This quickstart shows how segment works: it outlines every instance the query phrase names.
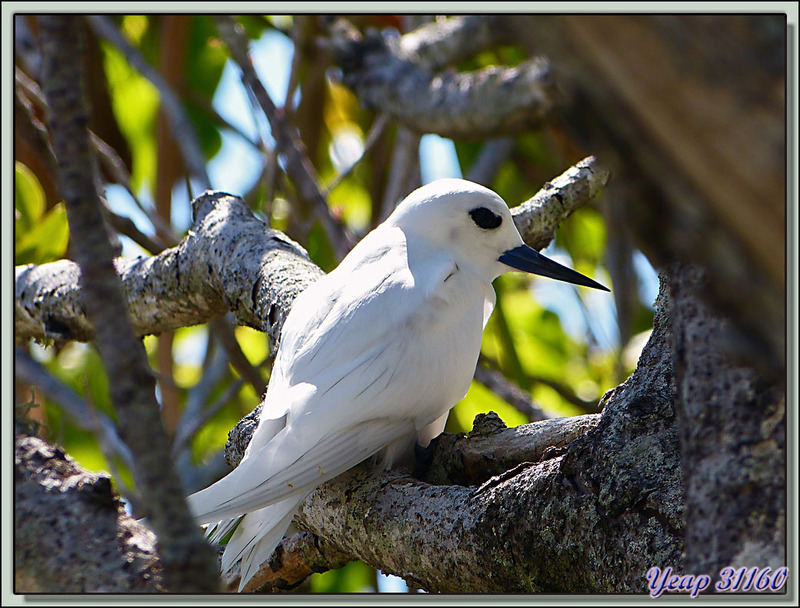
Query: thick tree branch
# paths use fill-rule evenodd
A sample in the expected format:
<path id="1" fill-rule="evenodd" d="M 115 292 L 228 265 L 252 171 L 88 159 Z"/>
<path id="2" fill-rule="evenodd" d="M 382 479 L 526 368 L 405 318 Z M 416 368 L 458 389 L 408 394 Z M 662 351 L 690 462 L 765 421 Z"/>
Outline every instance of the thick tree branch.
<path id="1" fill-rule="evenodd" d="M 266 332 L 276 340 L 290 304 L 296 294 L 322 273 L 308 259 L 305 250 L 281 233 L 270 229 L 253 215 L 241 199 L 222 193 L 207 193 L 194 200 L 194 226 L 179 245 L 151 258 L 119 259 L 116 264 L 123 286 L 134 331 L 138 335 L 153 334 L 202 323 L 232 310 L 238 323 Z M 79 282 L 80 272 L 76 264 L 66 259 L 48 264 L 17 267 L 15 283 L 15 333 L 18 341 L 31 338 L 87 341 L 93 339 L 94 329 L 86 317 Z"/>
<path id="2" fill-rule="evenodd" d="M 399 473 L 374 476 L 367 465 L 321 486 L 305 500 L 294 522 L 319 537 L 317 545 L 328 551 L 339 550 L 432 592 L 525 592 L 596 593 L 643 592 L 646 588 L 645 572 L 652 566 L 681 568 L 683 540 L 683 486 L 674 408 L 675 392 L 671 361 L 672 330 L 667 313 L 667 296 L 662 286 L 653 332 L 640 358 L 638 368 L 628 380 L 605 396 L 603 414 L 534 423 L 513 429 L 478 429 L 467 437 L 441 436 L 424 482 Z M 233 430 L 226 451 L 232 465 L 242 455 L 257 415 L 256 411 Z M 254 585 L 288 578 L 274 557 Z M 278 551 L 289 552 L 288 537 Z M 473 487 L 428 484 L 466 483 Z"/>
<path id="3" fill-rule="evenodd" d="M 129 593 L 164 591 L 163 568 L 157 556 L 155 536 L 148 528 L 138 523 L 127 515 L 107 476 L 89 473 L 78 466 L 59 448 L 50 445 L 37 438 L 19 435 L 15 438 L 15 509 L 15 592 L 20 593 Z"/>
<path id="4" fill-rule="evenodd" d="M 707 572 L 715 576 L 722 568 L 755 565 L 776 569 L 787 565 L 786 546 L 781 540 L 787 538 L 786 499 L 786 404 L 784 383 L 760 378 L 757 372 L 725 357 L 724 344 L 732 339 L 730 322 L 715 316 L 698 295 L 706 288 L 707 279 L 698 267 L 674 263 L 664 275 L 670 291 L 671 316 L 674 323 L 674 357 L 677 384 L 680 388 L 676 405 L 680 421 L 681 457 L 685 479 L 687 571 Z"/>
<path id="5" fill-rule="evenodd" d="M 117 259 L 116 267 L 122 281 L 132 324 L 136 335 L 155 334 L 201 323 L 231 311 L 237 322 L 268 333 L 274 344 L 278 342 L 283 321 L 295 296 L 323 272 L 308 259 L 306 251 L 282 233 L 269 228 L 253 215 L 242 199 L 223 193 L 207 192 L 193 201 L 194 221 L 190 234 L 176 246 L 150 258 Z M 18 266 L 15 273 L 15 336 L 19 343 L 29 339 L 90 341 L 95 332 L 85 314 L 79 283 L 80 271 L 76 264 L 66 259 L 47 264 Z M 548 184 L 534 198 L 511 210 L 525 240 L 537 248 L 545 247 L 553 237 L 557 224 L 596 195 L 608 179 L 608 173 L 597 168 L 594 157 L 588 157 Z"/>
<path id="6" fill-rule="evenodd" d="M 343 20 L 331 27 L 330 47 L 336 62 L 342 69 L 344 83 L 354 91 L 362 106 L 387 114 L 411 130 L 420 133 L 435 133 L 448 138 L 470 140 L 515 134 L 540 125 L 557 104 L 557 91 L 550 66 L 542 59 L 529 60 L 517 66 L 504 68 L 490 67 L 470 73 L 447 72 L 433 73 L 423 64 L 418 63 L 401 51 L 402 44 L 393 44 L 376 32 L 368 32 L 363 36 Z M 449 48 L 447 56 L 458 55 Z M 416 43 L 407 46 L 418 48 Z"/>
<path id="7" fill-rule="evenodd" d="M 134 336 L 126 311 L 126 305 L 112 261 L 113 251 L 103 219 L 102 208 L 93 180 L 94 161 L 87 127 L 88 113 L 84 90 L 82 24 L 78 16 L 41 16 L 39 20 L 42 45 L 42 79 L 50 113 L 49 120 L 53 137 L 53 147 L 58 163 L 59 189 L 65 201 L 75 257 L 81 269 L 80 284 L 88 314 L 97 330 L 96 342 L 110 379 L 110 391 L 124 441 L 129 446 L 134 459 L 134 474 L 144 502 L 150 510 L 150 519 L 157 536 L 168 585 L 172 591 L 199 592 L 216 590 L 218 581 L 212 554 L 197 528 L 193 526 L 178 478 L 171 464 L 168 441 L 155 397 L 153 376 L 142 343 Z"/>
<path id="8" fill-rule="evenodd" d="M 635 372 L 625 383 L 607 395 L 603 416 L 581 418 L 597 425 L 562 448 L 528 454 L 532 461 L 491 479 L 479 487 L 429 485 L 397 473 L 376 477 L 363 470 L 322 485 L 304 502 L 296 522 L 342 550 L 433 592 L 641 592 L 646 589 L 645 572 L 652 566 L 681 568 L 682 540 L 682 479 L 673 406 L 675 392 L 670 365 L 670 327 L 664 308 L 667 302 L 662 292 L 654 331 Z M 557 423 L 548 421 L 499 432 L 505 434 Z M 454 440 L 456 444 L 491 440 L 480 436 Z"/>
<path id="9" fill-rule="evenodd" d="M 449 18 L 424 24 L 399 38 L 399 52 L 413 62 L 431 71 L 438 71 L 473 57 L 482 51 L 491 48 L 508 41 L 508 28 L 502 26 L 501 18 L 494 15 L 470 15 Z"/>

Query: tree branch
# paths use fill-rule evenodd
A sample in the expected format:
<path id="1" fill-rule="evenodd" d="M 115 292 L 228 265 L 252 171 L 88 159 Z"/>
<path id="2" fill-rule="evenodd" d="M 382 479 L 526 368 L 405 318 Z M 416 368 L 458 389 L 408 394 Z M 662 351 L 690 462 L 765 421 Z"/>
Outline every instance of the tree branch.
<path id="1" fill-rule="evenodd" d="M 368 32 L 363 36 L 343 20 L 338 20 L 331 29 L 330 49 L 343 74 L 343 82 L 354 91 L 363 107 L 385 113 L 416 133 L 435 133 L 445 137 L 470 140 L 516 134 L 540 125 L 557 104 L 556 86 L 549 66 L 543 59 L 533 59 L 514 67 L 503 68 L 491 67 L 468 73 L 449 72 L 432 74 L 424 64 L 416 62 L 400 50 L 403 44 L 391 44 L 377 32 Z M 452 57 L 456 52 L 448 50 L 447 54 Z M 407 45 L 418 48 L 418 43 Z"/>
<path id="2" fill-rule="evenodd" d="M 122 282 L 135 335 L 155 334 L 201 323 L 231 311 L 238 323 L 268 333 L 274 344 L 278 343 L 283 321 L 295 296 L 323 272 L 308 259 L 306 251 L 282 233 L 271 229 L 255 217 L 242 199 L 224 193 L 207 192 L 193 201 L 194 221 L 190 234 L 176 246 L 150 258 L 118 259 L 115 266 Z M 79 283 L 80 271 L 72 261 L 61 260 L 50 264 L 18 266 L 15 273 L 15 336 L 19 343 L 29 339 L 90 341 L 95 331 L 86 316 Z M 525 240 L 540 249 L 552 240 L 557 224 L 597 194 L 608 178 L 608 173 L 597 168 L 594 157 L 588 157 L 548 184 L 534 198 L 511 210 Z"/>
<path id="3" fill-rule="evenodd" d="M 496 439 L 480 435 L 453 439 L 446 435 L 439 440 L 465 446 L 491 442 L 501 450 L 507 434 L 521 433 L 518 445 L 527 445 L 532 430 L 553 425 L 588 424 L 571 432 L 579 435 L 565 447 L 527 453 L 531 461 L 492 478 L 478 487 L 430 485 L 398 473 L 375 476 L 363 469 L 336 479 L 318 488 L 303 504 L 295 521 L 327 542 L 388 573 L 395 574 L 431 592 L 521 592 L 594 593 L 643 592 L 646 588 L 645 572 L 652 566 L 680 568 L 683 524 L 682 479 L 673 406 L 675 390 L 671 372 L 670 329 L 662 291 L 654 331 L 633 376 L 607 396 L 604 414 L 563 421 L 546 421 L 500 431 Z"/>
<path id="4" fill-rule="evenodd" d="M 333 247 L 341 260 L 355 243 L 354 239 L 345 226 L 333 217 L 319 185 L 319 178 L 305 151 L 305 147 L 297 134 L 280 113 L 258 77 L 250 60 L 247 47 L 248 41 L 243 30 L 232 17 L 218 16 L 216 20 L 220 35 L 229 48 L 233 59 L 240 67 L 244 84 L 251 89 L 268 120 L 278 149 L 286 160 L 286 172 L 297 190 L 299 196 L 319 218 Z"/>
<path id="5" fill-rule="evenodd" d="M 37 438 L 19 435 L 15 439 L 15 499 L 14 504 L 15 526 L 15 592 L 23 593 L 132 593 L 165 591 L 163 569 L 156 552 L 156 538 L 150 530 L 127 515 L 107 476 L 89 473 L 78 466 L 58 447 L 54 447 Z"/>
<path id="6" fill-rule="evenodd" d="M 597 196 L 607 183 L 610 177 L 609 171 L 598 165 L 595 157 L 589 156 L 578 163 L 553 180 L 546 183 L 535 196 L 512 209 L 515 223 L 523 238 L 530 246 L 538 250 L 545 248 L 554 238 L 556 229 L 572 212 Z"/>
<path id="7" fill-rule="evenodd" d="M 126 305 L 112 261 L 113 251 L 103 219 L 101 203 L 93 181 L 94 162 L 87 125 L 88 117 L 84 89 L 82 24 L 79 17 L 59 15 L 39 17 L 43 56 L 42 73 L 55 154 L 58 161 L 59 188 L 65 201 L 75 257 L 81 269 L 80 285 L 87 312 L 97 330 L 96 343 L 109 376 L 111 397 L 117 414 L 123 439 L 130 449 L 134 459 L 134 475 L 157 536 L 169 588 L 174 591 L 197 592 L 216 590 L 218 579 L 213 556 L 199 531 L 193 524 L 169 455 L 169 445 L 154 393 L 154 380 L 143 345 L 133 334 L 126 312 Z"/>
<path id="8" fill-rule="evenodd" d="M 473 57 L 482 51 L 493 47 L 508 41 L 507 28 L 502 26 L 502 17 L 491 15 L 470 15 L 449 18 L 424 24 L 399 38 L 399 52 L 413 62 L 431 71 L 438 71 Z"/>
<path id="9" fill-rule="evenodd" d="M 96 436 L 105 456 L 111 462 L 114 456 L 120 458 L 127 467 L 133 469 L 133 458 L 127 445 L 121 440 L 112 420 L 102 412 L 92 408 L 66 385 L 52 375 L 40 364 L 35 361 L 22 349 L 18 348 L 14 352 L 15 372 L 16 378 L 38 388 L 59 405 L 71 418 L 78 427 L 91 432 Z"/>
<path id="10" fill-rule="evenodd" d="M 625 383 L 605 395 L 603 414 L 539 422 L 514 429 L 478 430 L 467 437 L 441 435 L 424 482 L 396 472 L 375 476 L 368 464 L 318 487 L 303 503 L 294 523 L 320 537 L 316 544 L 329 550 L 336 549 L 433 592 L 483 592 L 632 593 L 646 590 L 645 572 L 653 566 L 681 569 L 683 541 L 683 484 L 674 407 L 675 388 L 671 359 L 672 330 L 668 314 L 668 296 L 662 284 L 653 331 L 635 372 Z M 232 431 L 226 451 L 230 464 L 242 456 L 258 412 L 254 412 Z M 452 483 L 482 484 L 470 488 Z M 288 538 L 279 551 L 288 552 Z M 287 573 L 272 573 L 283 581 Z M 275 570 L 264 565 L 264 574 Z"/>
<path id="11" fill-rule="evenodd" d="M 272 230 L 254 216 L 243 200 L 224 193 L 205 193 L 193 202 L 194 223 L 189 235 L 176 246 L 150 258 L 117 259 L 116 266 L 122 282 L 135 335 L 155 334 L 201 323 L 232 310 L 238 323 L 269 333 L 276 343 L 291 301 L 307 285 L 323 272 L 308 260 L 305 250 L 280 232 Z M 94 338 L 94 329 L 86 316 L 79 282 L 80 272 L 76 264 L 66 259 L 47 264 L 16 267 L 15 282 L 15 332 L 18 342 L 31 338 L 88 341 Z"/>

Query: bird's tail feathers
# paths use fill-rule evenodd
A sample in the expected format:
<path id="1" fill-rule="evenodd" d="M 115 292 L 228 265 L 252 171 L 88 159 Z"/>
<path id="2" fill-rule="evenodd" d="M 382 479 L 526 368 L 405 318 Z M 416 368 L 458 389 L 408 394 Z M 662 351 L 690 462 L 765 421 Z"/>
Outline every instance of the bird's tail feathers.
<path id="1" fill-rule="evenodd" d="M 241 559 L 241 577 L 238 592 L 243 590 L 248 582 L 256 575 L 261 565 L 269 559 L 272 553 L 280 542 L 291 522 L 298 505 L 305 497 L 301 495 L 290 498 L 261 509 L 249 513 L 243 517 L 227 545 L 222 558 L 221 569 L 224 576 Z"/>

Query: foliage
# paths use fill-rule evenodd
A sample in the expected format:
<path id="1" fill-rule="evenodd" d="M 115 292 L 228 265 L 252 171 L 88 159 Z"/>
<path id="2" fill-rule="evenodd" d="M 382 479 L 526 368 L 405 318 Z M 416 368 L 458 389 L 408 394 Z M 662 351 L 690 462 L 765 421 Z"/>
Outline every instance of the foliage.
<path id="1" fill-rule="evenodd" d="M 287 178 L 279 176 L 282 161 L 276 160 L 268 123 L 250 104 L 210 16 L 186 16 L 171 25 L 181 33 L 187 48 L 179 49 L 163 32 L 167 15 L 128 15 L 114 17 L 114 23 L 151 66 L 174 73 L 173 81 L 208 162 L 213 187 L 245 196 L 257 212 L 305 246 L 314 262 L 329 271 L 339 262 L 324 229 L 302 205 Z M 377 119 L 374 113 L 361 107 L 352 92 L 328 76 L 329 59 L 315 50 L 314 39 L 324 33 L 312 17 L 265 17 L 250 15 L 240 19 L 266 66 L 276 39 L 295 46 L 294 64 L 275 65 L 259 74 L 269 87 L 279 87 L 282 73 L 293 88 L 274 100 L 279 106 L 294 101 L 287 114 L 303 140 L 324 187 L 356 161 L 355 168 L 327 196 L 332 212 L 360 237 L 379 220 L 400 126 L 388 122 L 373 146 L 365 151 L 366 140 Z M 508 275 L 497 280 L 498 305 L 485 333 L 482 354 L 544 409 L 554 415 L 580 414 L 579 401 L 594 402 L 632 370 L 620 368 L 619 360 L 627 344 L 618 344 L 615 325 L 594 318 L 578 289 L 557 290 L 545 280 Z M 156 186 L 160 167 L 170 156 L 169 138 L 159 133 L 160 91 L 133 67 L 124 52 L 107 42 L 99 42 L 104 77 L 91 90 L 103 89 L 122 139 L 118 147 L 130 150 L 126 169 L 130 177 L 130 194 L 119 188 L 118 178 L 102 173 L 112 212 L 133 218 L 142 234 L 157 235 Z M 45 195 L 46 161 L 37 165 L 15 164 L 15 264 L 44 263 L 68 256 L 68 229 L 63 204 Z M 161 388 L 174 387 L 178 412 L 200 394 L 206 403 L 214 403 L 241 375 L 230 365 L 210 387 L 203 383 L 218 345 L 207 326 L 179 330 L 170 344 L 170 366 L 158 354 L 159 338 L 147 337 L 145 342 Z M 490 185 L 513 206 L 532 196 L 543 184 L 582 158 L 554 126 L 537 132 L 521 133 Z M 64 345 L 28 345 L 34 357 L 91 406 L 113 418 L 104 366 L 92 346 L 71 343 Z M 552 251 L 578 270 L 609 282 L 603 265 L 607 236 L 600 203 L 578 211 L 561 226 Z M 261 398 L 246 381 L 192 438 L 190 466 L 200 467 L 224 446 L 229 429 Z M 96 437 L 80 428 L 45 394 L 43 423 L 50 438 L 58 441 L 89 470 L 110 468 Z M 449 418 L 448 432 L 467 432 L 477 413 L 496 410 L 510 427 L 527 422 L 526 416 L 477 381 Z M 315 577 L 311 589 L 328 592 L 357 591 L 373 587 L 375 575 L 361 563 Z M 186 228 L 190 199 L 185 172 L 176 176 L 171 186 L 170 216 L 160 218 L 179 235 Z M 239 327 L 235 335 L 250 365 L 260 366 L 268 357 L 267 337 Z M 453 157 L 464 176 L 482 148 L 484 142 L 452 142 Z M 498 61 L 515 63 L 521 60 L 520 50 L 511 46 L 498 53 L 482 53 L 463 68 L 476 69 Z M 643 331 L 652 325 L 652 295 L 639 303 L 635 332 Z M 129 237 L 121 236 L 125 255 L 139 254 L 142 248 Z M 131 474 L 116 463 L 124 487 L 132 487 Z M 607 298 L 603 316 L 613 321 L 614 315 Z M 92 98 L 92 108 L 105 108 L 101 100 Z M 572 390 L 580 400 L 564 398 Z M 231 70 L 237 78 L 224 77 Z"/>

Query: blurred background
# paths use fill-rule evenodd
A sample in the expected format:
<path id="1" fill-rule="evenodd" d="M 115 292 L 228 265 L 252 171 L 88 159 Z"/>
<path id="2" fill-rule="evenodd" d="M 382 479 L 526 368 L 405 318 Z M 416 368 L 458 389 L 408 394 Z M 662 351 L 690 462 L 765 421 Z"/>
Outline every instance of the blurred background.
<path id="1" fill-rule="evenodd" d="M 191 200 L 204 189 L 188 172 L 161 103 L 162 91 L 132 62 L 132 53 L 143 59 L 179 99 L 199 141 L 212 188 L 244 197 L 258 216 L 303 245 L 314 262 L 329 272 L 340 260 L 323 227 L 299 201 L 283 171 L 268 123 L 242 84 L 239 69 L 220 40 L 213 17 L 197 15 L 118 15 L 104 19 L 121 33 L 130 49 L 103 40 L 87 23 L 89 85 L 92 116 L 90 128 L 102 142 L 100 160 L 102 183 L 123 256 L 150 256 L 178 242 L 191 226 Z M 494 411 L 511 427 L 539 418 L 594 413 L 603 394 L 628 378 L 651 330 L 658 279 L 647 258 L 616 231 L 608 231 L 610 193 L 606 192 L 565 220 L 545 254 L 611 287 L 614 295 L 512 273 L 496 280 L 497 306 L 484 335 L 479 374 L 466 398 L 451 411 L 447 432 L 469 432 L 476 414 Z M 493 153 L 494 167 L 484 181 L 513 207 L 533 196 L 542 186 L 596 150 L 586 149 L 558 119 L 511 137 L 487 141 L 455 141 L 432 134 L 419 135 L 359 104 L 319 41 L 326 32 L 316 15 L 247 16 L 237 17 L 250 38 L 253 63 L 271 97 L 297 131 L 326 191 L 331 211 L 359 238 L 378 223 L 413 188 L 441 177 L 469 177 L 477 163 Z M 166 425 L 176 443 L 175 452 L 187 494 L 226 472 L 220 456 L 230 429 L 258 403 L 270 374 L 270 346 L 265 335 L 247 328 L 214 323 L 143 338 L 158 380 L 157 395 Z M 36 23 L 33 17 L 15 17 L 15 265 L 42 264 L 69 256 L 69 233 L 48 144 L 39 84 Z M 14 400 L 38 426 L 39 435 L 62 445 L 85 469 L 110 471 L 121 494 L 135 497 L 134 481 L 122 457 L 65 410 L 66 398 L 20 380 Z M 81 400 L 100 416 L 114 419 L 103 363 L 90 343 L 40 344 L 32 341 L 23 347 L 75 399 Z M 341 570 L 313 576 L 303 589 L 317 592 L 406 591 L 404 583 L 355 561 Z M 528 55 L 518 44 L 481 52 L 458 67 L 464 71 L 522 62 Z M 384 15 L 348 17 L 357 28 L 408 31 L 433 18 Z"/>

